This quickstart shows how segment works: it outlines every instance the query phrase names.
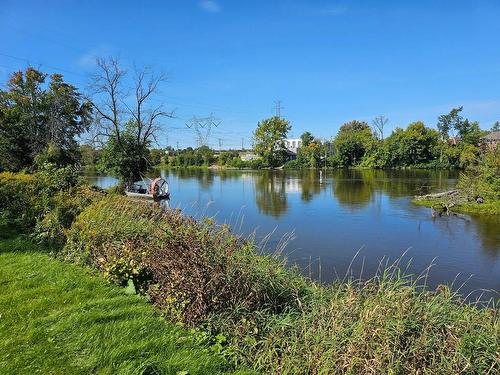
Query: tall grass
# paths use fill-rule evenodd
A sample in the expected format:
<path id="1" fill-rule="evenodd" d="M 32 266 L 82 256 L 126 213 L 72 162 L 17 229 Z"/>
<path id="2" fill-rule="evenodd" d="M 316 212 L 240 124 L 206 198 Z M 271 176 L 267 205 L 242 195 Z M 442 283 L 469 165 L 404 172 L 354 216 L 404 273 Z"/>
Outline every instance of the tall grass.
<path id="1" fill-rule="evenodd" d="M 486 374 L 500 372 L 499 347 L 500 327 L 498 309 L 493 305 L 482 309 L 465 303 L 445 285 L 432 293 L 422 287 L 426 276 L 414 278 L 405 276 L 398 262 L 381 268 L 377 276 L 367 281 L 348 279 L 325 286 L 300 276 L 296 269 L 285 267 L 282 257 L 271 255 L 257 255 L 257 245 L 232 235 L 227 226 L 218 226 L 209 220 L 202 222 L 185 217 L 177 209 L 163 213 L 153 206 L 116 197 L 104 199 L 88 207 L 77 219 L 70 232 L 65 254 L 88 254 L 87 262 L 105 271 L 115 260 L 129 259 L 137 268 L 137 273 L 129 272 L 124 276 L 140 279 L 137 284 L 170 319 L 202 329 L 210 338 L 222 334 L 221 351 L 239 365 L 246 365 L 265 373 L 308 374 L 453 373 Z"/>
<path id="2" fill-rule="evenodd" d="M 82 204 L 63 205 L 75 220 L 69 225 L 46 226 L 64 229 L 65 246 L 57 254 L 67 260 L 96 268 L 110 280 L 147 296 L 170 322 L 192 327 L 197 333 L 197 337 L 237 365 L 249 366 L 262 373 L 293 374 L 500 374 L 500 327 L 499 310 L 494 304 L 481 308 L 465 303 L 458 294 L 445 285 L 431 292 L 423 288 L 425 276 L 413 278 L 404 275 L 399 262 L 382 267 L 376 277 L 365 281 L 348 278 L 329 285 L 322 285 L 302 276 L 296 268 L 287 266 L 280 254 L 259 254 L 259 245 L 234 235 L 228 225 L 216 225 L 212 219 L 195 220 L 182 214 L 179 210 L 162 211 L 153 205 L 131 201 L 124 197 L 99 195 L 97 199 L 84 199 Z M 0 202 L 7 202 L 9 186 L 17 186 L 9 182 L 5 185 L 0 177 Z M 50 200 L 48 213 L 39 215 L 37 225 L 58 208 L 58 200 Z M 11 208 L 31 217 L 29 209 L 10 203 Z M 100 321 L 88 321 L 93 330 Z"/>

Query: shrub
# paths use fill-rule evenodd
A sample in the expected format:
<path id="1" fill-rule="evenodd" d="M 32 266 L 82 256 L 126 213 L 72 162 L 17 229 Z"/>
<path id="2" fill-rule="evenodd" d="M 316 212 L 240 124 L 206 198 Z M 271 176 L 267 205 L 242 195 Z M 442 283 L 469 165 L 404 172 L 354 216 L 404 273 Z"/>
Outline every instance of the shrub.
<path id="1" fill-rule="evenodd" d="M 500 199 L 500 148 L 497 150 L 492 150 L 487 152 L 482 155 L 477 164 L 470 165 L 465 172 L 461 174 L 457 187 L 461 190 L 468 200 L 474 200 L 479 196 L 484 198 L 493 200 Z"/>
<path id="2" fill-rule="evenodd" d="M 284 165 L 284 169 L 299 169 L 306 168 L 308 167 L 301 164 L 296 160 L 288 160 Z"/>
<path id="3" fill-rule="evenodd" d="M 37 181 L 33 175 L 19 173 L 19 174 L 4 172 L 0 174 L 0 209 L 4 214 L 8 220 L 24 227 L 29 227 L 34 225 L 39 214 L 38 207 L 40 198 L 37 193 L 38 192 Z"/>
<path id="4" fill-rule="evenodd" d="M 188 324 L 195 324 L 206 320 L 210 314 L 219 311 L 231 311 L 235 314 L 242 310 L 246 311 L 269 310 L 277 312 L 297 306 L 306 293 L 306 282 L 293 270 L 287 271 L 276 257 L 256 255 L 254 244 L 242 240 L 231 234 L 228 226 L 217 226 L 209 220 L 200 222 L 185 216 L 178 210 L 160 211 L 157 207 L 144 203 L 131 201 L 125 197 L 111 196 L 91 205 L 81 213 L 70 230 L 64 253 L 67 258 L 95 266 L 105 273 L 110 279 L 122 284 L 132 279 L 137 289 L 146 291 L 154 303 L 174 319 L 179 319 Z"/>
<path id="5" fill-rule="evenodd" d="M 34 232 L 34 237 L 38 242 L 42 242 L 50 244 L 60 248 L 65 245 L 67 232 L 80 212 L 91 203 L 101 198 L 104 195 L 100 192 L 93 190 L 88 185 L 82 185 L 67 191 L 60 191 L 54 194 L 47 209 L 47 212 L 37 220 Z"/>
<path id="6" fill-rule="evenodd" d="M 91 190 L 88 186 L 80 184 L 79 178 L 70 167 L 61 169 L 48 169 L 32 175 L 26 174 L 0 173 L 0 209 L 9 221 L 14 223 L 31 232 L 36 240 L 62 246 L 65 242 L 65 233 L 79 213 L 94 200 L 103 195 Z"/>

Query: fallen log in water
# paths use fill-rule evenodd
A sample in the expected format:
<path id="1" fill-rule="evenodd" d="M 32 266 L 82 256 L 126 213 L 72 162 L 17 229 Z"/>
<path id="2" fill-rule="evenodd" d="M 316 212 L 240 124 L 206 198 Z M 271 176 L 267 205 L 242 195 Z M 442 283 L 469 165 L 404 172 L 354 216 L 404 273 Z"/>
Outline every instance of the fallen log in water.
<path id="1" fill-rule="evenodd" d="M 431 194 L 424 195 L 420 196 L 416 196 L 416 199 L 430 199 L 447 197 L 451 197 L 455 196 L 459 194 L 459 191 L 457 190 L 451 190 L 449 191 Z"/>

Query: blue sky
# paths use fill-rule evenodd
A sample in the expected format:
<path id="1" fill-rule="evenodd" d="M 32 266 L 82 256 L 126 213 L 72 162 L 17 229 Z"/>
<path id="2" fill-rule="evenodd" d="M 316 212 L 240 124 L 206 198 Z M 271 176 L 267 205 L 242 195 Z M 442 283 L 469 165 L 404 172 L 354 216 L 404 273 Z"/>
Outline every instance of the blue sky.
<path id="1" fill-rule="evenodd" d="M 165 122 L 167 130 L 160 138 L 161 145 L 194 145 L 194 134 L 183 125 L 191 116 L 206 116 L 212 112 L 223 121 L 214 131 L 210 143 L 216 146 L 220 137 L 224 148 L 240 146 L 242 137 L 248 147 L 257 121 L 272 115 L 275 100 L 282 100 L 282 113 L 292 124 L 292 136 L 299 136 L 302 131 L 309 130 L 318 136 L 327 138 L 335 134 L 342 123 L 352 119 L 369 120 L 382 113 L 390 119 L 388 127 L 405 126 L 411 121 L 422 120 L 428 125 L 435 126 L 437 116 L 463 104 L 465 116 L 481 122 L 482 128 L 488 129 L 500 116 L 500 1 L 304 1 L 197 1 L 104 1 L 20 1 L 0 0 L 0 83 L 4 84 L 10 72 L 30 64 L 47 72 L 61 71 L 67 80 L 85 88 L 87 74 L 93 70 L 95 56 L 119 55 L 125 66 L 150 65 L 169 74 L 169 82 L 162 88 L 161 97 L 167 108 L 175 110 L 177 118 Z"/>

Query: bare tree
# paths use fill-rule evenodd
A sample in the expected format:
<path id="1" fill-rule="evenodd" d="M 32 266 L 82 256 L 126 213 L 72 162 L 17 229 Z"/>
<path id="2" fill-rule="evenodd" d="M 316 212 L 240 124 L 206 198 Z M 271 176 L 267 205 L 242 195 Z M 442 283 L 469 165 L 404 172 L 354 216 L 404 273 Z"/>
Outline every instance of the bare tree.
<path id="1" fill-rule="evenodd" d="M 121 177 L 129 180 L 140 177 L 147 165 L 146 152 L 150 144 L 156 140 L 156 136 L 161 127 L 161 119 L 168 117 L 173 117 L 173 113 L 164 111 L 162 104 L 152 105 L 162 83 L 168 79 L 163 73 L 157 74 L 149 68 L 135 69 L 132 79 L 133 87 L 127 87 L 125 82 L 128 72 L 121 68 L 118 59 L 112 57 L 107 59 L 97 58 L 97 71 L 91 78 L 92 105 L 96 115 L 92 134 L 93 140 L 102 144 L 112 142 L 120 153 L 127 156 L 129 165 L 117 169 L 121 170 Z M 132 150 L 136 151 L 136 155 L 130 155 Z"/>
<path id="2" fill-rule="evenodd" d="M 372 122 L 373 126 L 376 128 L 379 133 L 382 140 L 384 139 L 384 128 L 386 124 L 387 124 L 389 120 L 383 115 L 382 115 L 375 117 L 375 118 Z"/>

